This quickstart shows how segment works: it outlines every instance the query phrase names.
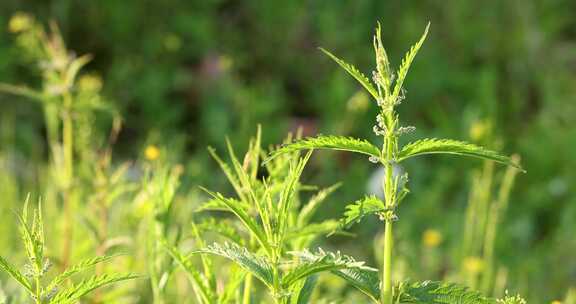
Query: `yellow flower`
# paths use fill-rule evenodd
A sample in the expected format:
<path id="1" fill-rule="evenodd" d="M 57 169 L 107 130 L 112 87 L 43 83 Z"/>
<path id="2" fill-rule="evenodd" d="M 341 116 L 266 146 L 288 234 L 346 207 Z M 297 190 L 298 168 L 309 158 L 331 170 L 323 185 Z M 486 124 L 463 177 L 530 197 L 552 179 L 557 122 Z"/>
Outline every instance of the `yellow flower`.
<path id="1" fill-rule="evenodd" d="M 555 300 L 550 303 L 552 304 L 562 304 L 562 302 L 558 300 Z"/>
<path id="2" fill-rule="evenodd" d="M 474 274 L 476 274 L 482 271 L 484 267 L 484 263 L 482 259 L 478 257 L 472 256 L 470 257 L 466 257 L 464 260 L 464 269 L 468 272 Z"/>
<path id="3" fill-rule="evenodd" d="M 489 132 L 491 127 L 489 122 L 478 120 L 480 121 L 475 121 L 470 127 L 469 132 L 469 136 L 471 140 L 476 142 L 480 141 L 486 137 L 484 136 L 487 136 Z"/>
<path id="4" fill-rule="evenodd" d="M 438 230 L 434 229 L 427 229 L 423 234 L 422 241 L 425 246 L 430 248 L 437 247 L 443 241 L 443 237 L 441 233 Z"/>
<path id="5" fill-rule="evenodd" d="M 154 145 L 150 145 L 146 147 L 145 152 L 145 158 L 151 161 L 157 160 L 160 155 L 160 151 L 158 147 Z"/>
<path id="6" fill-rule="evenodd" d="M 78 85 L 81 91 L 85 91 L 94 92 L 100 91 L 102 87 L 102 80 L 100 76 L 96 74 L 85 74 L 80 77 L 78 81 Z"/>
<path id="7" fill-rule="evenodd" d="M 13 15 L 9 21 L 9 23 L 8 27 L 10 32 L 15 33 L 21 32 L 27 30 L 31 28 L 34 22 L 34 21 L 33 17 L 29 14 L 22 12 L 18 12 Z"/>

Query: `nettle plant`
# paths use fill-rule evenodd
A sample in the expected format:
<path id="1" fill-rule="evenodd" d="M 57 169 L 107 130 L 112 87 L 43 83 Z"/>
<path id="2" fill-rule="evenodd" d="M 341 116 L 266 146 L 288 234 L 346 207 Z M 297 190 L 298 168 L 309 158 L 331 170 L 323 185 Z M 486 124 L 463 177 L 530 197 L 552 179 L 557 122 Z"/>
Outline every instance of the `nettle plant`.
<path id="1" fill-rule="evenodd" d="M 86 277 L 79 282 L 74 283 L 71 278 L 100 264 L 108 261 L 116 256 L 110 255 L 105 255 L 87 259 L 71 266 L 49 279 L 48 274 L 52 267 L 52 263 L 45 251 L 45 238 L 41 205 L 32 213 L 31 220 L 28 211 L 28 198 L 25 203 L 22 214 L 18 215 L 20 236 L 23 241 L 28 262 L 24 266 L 21 270 L 0 256 L 0 268 L 16 281 L 29 296 L 32 301 L 37 304 L 71 304 L 76 303 L 82 298 L 93 291 L 101 287 L 118 282 L 137 278 L 137 275 L 126 273 L 99 274 Z"/>
<path id="2" fill-rule="evenodd" d="M 360 288 L 368 288 L 378 281 L 377 270 L 338 252 L 330 252 L 319 249 L 313 251 L 306 249 L 314 239 L 338 229 L 339 225 L 337 220 L 311 221 L 313 216 L 327 196 L 336 189 L 338 185 L 319 190 L 304 203 L 300 199 L 300 192 L 316 190 L 311 186 L 302 184 L 299 179 L 311 153 L 301 156 L 299 152 L 286 153 L 265 164 L 266 178 L 260 178 L 258 173 L 263 158 L 267 155 L 260 146 L 260 129 L 256 137 L 251 140 L 248 151 L 241 163 L 228 141 L 228 152 L 231 164 L 227 164 L 210 148 L 210 152 L 221 168 L 235 191 L 235 197 L 226 197 L 219 193 L 203 189 L 212 198 L 198 208 L 198 212 L 211 212 L 211 216 L 197 223 L 192 223 L 192 238 L 199 249 L 185 255 L 177 248 L 166 243 L 166 249 L 185 270 L 195 291 L 198 303 L 252 303 L 261 297 L 253 282 L 253 277 L 263 284 L 273 302 L 278 304 L 299 303 L 309 303 L 319 272 L 331 272 Z M 223 257 L 232 261 L 235 266 L 230 269 L 226 286 L 218 290 L 215 278 L 216 270 L 207 254 Z M 205 239 L 210 231 L 226 242 L 207 245 Z M 215 216 L 221 212 L 233 213 L 240 225 Z M 201 267 L 197 267 L 190 256 L 200 254 Z M 235 292 L 242 283 L 242 293 Z"/>
<path id="3" fill-rule="evenodd" d="M 393 72 L 381 40 L 381 29 L 378 23 L 373 41 L 376 58 L 376 69 L 372 75 L 372 82 L 356 68 L 323 49 L 320 49 L 336 62 L 362 85 L 374 99 L 379 108 L 379 113 L 376 118 L 376 123 L 373 129 L 376 135 L 382 138 L 382 145 L 374 144 L 366 140 L 335 136 L 320 136 L 302 139 L 284 145 L 269 156 L 271 160 L 285 153 L 292 153 L 299 150 L 328 149 L 355 152 L 369 156 L 371 162 L 378 163 L 384 167 L 385 173 L 382 184 L 384 195 L 383 201 L 374 196 L 367 196 L 347 206 L 342 222 L 345 227 L 358 222 L 367 215 L 377 215 L 384 223 L 384 247 L 382 248 L 383 262 L 381 273 L 381 281 L 377 285 L 362 289 L 374 302 L 383 304 L 402 303 L 493 303 L 497 300 L 488 298 L 462 287 L 453 284 L 438 282 L 407 283 L 403 282 L 393 286 L 392 271 L 394 240 L 393 233 L 394 222 L 398 220 L 397 212 L 400 204 L 408 192 L 407 186 L 408 174 L 394 174 L 394 167 L 411 158 L 428 154 L 449 154 L 474 157 L 498 162 L 522 170 L 519 165 L 509 158 L 476 145 L 456 140 L 431 138 L 423 139 L 401 146 L 399 139 L 402 135 L 415 130 L 413 126 L 401 126 L 396 109 L 405 98 L 403 84 L 411 64 L 428 35 L 429 23 L 418 43 L 412 46 L 403 59 L 398 70 Z"/>

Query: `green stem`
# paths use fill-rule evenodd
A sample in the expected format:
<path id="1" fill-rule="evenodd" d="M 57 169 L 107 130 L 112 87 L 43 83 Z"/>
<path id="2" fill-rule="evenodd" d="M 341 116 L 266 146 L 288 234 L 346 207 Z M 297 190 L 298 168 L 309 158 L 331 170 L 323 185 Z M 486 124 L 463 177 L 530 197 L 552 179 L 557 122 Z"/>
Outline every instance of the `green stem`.
<path id="1" fill-rule="evenodd" d="M 64 94 L 64 102 L 63 125 L 63 157 L 64 163 L 65 185 L 66 189 L 69 189 L 73 176 L 73 135 L 73 122 L 71 110 L 72 103 L 72 99 L 70 94 Z"/>
<path id="2" fill-rule="evenodd" d="M 516 175 L 518 171 L 512 167 L 508 167 L 503 178 L 497 198 L 491 205 L 485 236 L 483 252 L 483 258 L 486 264 L 482 276 L 482 291 L 487 294 L 493 294 L 494 288 L 494 273 L 495 269 L 494 260 L 494 247 L 500 219 L 505 213 L 508 205 L 509 197 Z M 519 162 L 519 157 L 515 154 L 513 158 L 517 162 Z"/>
<path id="3" fill-rule="evenodd" d="M 63 157 L 63 170 L 64 174 L 63 193 L 64 217 L 65 215 L 64 240 L 62 258 L 62 269 L 66 268 L 68 264 L 70 256 L 73 233 L 72 217 L 73 213 L 72 202 L 72 184 L 74 169 L 73 147 L 74 143 L 73 131 L 72 104 L 72 98 L 69 93 L 65 93 L 63 97 L 64 107 L 62 115 L 63 125 L 62 133 Z"/>
<path id="4" fill-rule="evenodd" d="M 41 290 L 40 276 L 39 275 L 35 275 L 36 294 L 35 298 L 35 302 L 36 304 L 40 304 L 42 303 L 41 294 L 42 293 Z"/>
<path id="5" fill-rule="evenodd" d="M 244 284 L 243 299 L 243 304 L 249 304 L 251 303 L 251 299 L 250 295 L 252 283 L 252 277 L 249 273 L 248 275 L 247 273 Z"/>
<path id="6" fill-rule="evenodd" d="M 382 277 L 381 302 L 384 304 L 393 304 L 392 269 L 393 237 L 393 220 L 391 216 L 386 216 L 383 255 Z M 385 203 L 386 207 L 392 209 L 395 207 L 396 189 L 393 176 L 393 154 L 397 139 L 393 133 L 384 136 L 384 157 L 385 174 L 383 182 L 383 189 L 385 196 Z M 392 122 L 389 126 L 389 130 L 394 130 L 395 126 Z"/>
<path id="7" fill-rule="evenodd" d="M 272 259 L 273 267 L 273 284 L 272 288 L 273 288 L 272 294 L 274 301 L 275 304 L 281 304 L 282 300 L 279 295 L 281 294 L 280 277 L 279 263 L 281 254 L 281 246 L 278 241 L 276 248 L 272 251 L 271 261 Z"/>
<path id="8" fill-rule="evenodd" d="M 392 261 L 393 239 L 393 232 L 392 221 L 386 221 L 385 225 L 384 246 L 383 262 L 382 277 L 382 282 L 381 302 L 384 304 L 393 304 L 392 275 Z"/>

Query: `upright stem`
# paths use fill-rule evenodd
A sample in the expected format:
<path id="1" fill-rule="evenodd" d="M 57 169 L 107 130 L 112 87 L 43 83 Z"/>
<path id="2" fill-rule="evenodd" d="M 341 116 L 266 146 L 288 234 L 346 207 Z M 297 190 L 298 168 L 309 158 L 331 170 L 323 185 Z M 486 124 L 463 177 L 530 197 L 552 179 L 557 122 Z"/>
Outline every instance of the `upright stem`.
<path id="1" fill-rule="evenodd" d="M 62 267 L 64 270 L 67 266 L 70 258 L 71 246 L 73 235 L 73 228 L 72 221 L 73 215 L 72 200 L 72 182 L 74 173 L 73 144 L 73 120 L 71 111 L 72 105 L 72 98 L 69 93 L 65 93 L 63 97 L 64 109 L 62 120 L 63 120 L 62 138 L 63 152 L 63 167 L 64 174 L 63 197 L 64 213 L 65 219 L 63 252 L 62 253 Z"/>
<path id="2" fill-rule="evenodd" d="M 244 286 L 242 304 L 250 304 L 251 302 L 251 293 L 253 278 L 251 274 L 246 274 L 244 284 Z M 253 235 L 250 235 L 250 241 L 249 239 L 250 248 L 254 249 L 257 246 L 256 241 Z"/>
<path id="3" fill-rule="evenodd" d="M 242 303 L 245 304 L 250 304 L 251 302 L 251 295 L 250 297 L 252 282 L 252 276 L 249 274 L 247 274 L 245 278 L 243 295 L 243 299 Z"/>
<path id="4" fill-rule="evenodd" d="M 40 304 L 42 303 L 42 299 L 41 297 L 42 293 L 41 288 L 40 276 L 37 274 L 35 274 L 35 280 L 36 294 L 35 299 L 34 299 L 36 304 Z"/>
<path id="5" fill-rule="evenodd" d="M 275 248 L 272 251 L 270 256 L 273 266 L 272 272 L 273 276 L 272 296 L 275 304 L 279 304 L 283 302 L 280 297 L 280 290 L 281 292 L 280 283 L 280 277 L 279 264 L 281 253 L 282 248 L 279 242 L 277 240 Z"/>
<path id="6" fill-rule="evenodd" d="M 392 276 L 392 261 L 393 239 L 393 230 L 392 221 L 386 221 L 385 226 L 384 245 L 382 277 L 382 283 L 381 302 L 384 304 L 393 304 Z"/>
<path id="7" fill-rule="evenodd" d="M 495 269 L 494 260 L 494 247 L 500 219 L 505 213 L 508 205 L 509 197 L 516 175 L 518 172 L 514 167 L 509 166 L 506 171 L 499 190 L 498 196 L 491 206 L 486 229 L 483 252 L 483 258 L 486 264 L 482 276 L 482 283 L 481 288 L 484 293 L 489 294 L 494 294 L 494 273 Z M 513 155 L 512 157 L 513 161 L 519 163 L 519 155 Z"/>
<path id="8" fill-rule="evenodd" d="M 392 216 L 386 216 L 385 221 L 385 229 L 383 255 L 382 281 L 381 296 L 381 302 L 384 304 L 393 304 L 392 262 L 393 242 L 393 220 Z M 385 196 L 385 203 L 386 207 L 393 210 L 395 206 L 396 189 L 393 174 L 393 154 L 397 139 L 393 133 L 385 134 L 384 141 L 384 151 L 383 160 L 385 168 L 385 174 L 382 185 Z M 389 130 L 394 130 L 394 124 L 390 124 Z"/>

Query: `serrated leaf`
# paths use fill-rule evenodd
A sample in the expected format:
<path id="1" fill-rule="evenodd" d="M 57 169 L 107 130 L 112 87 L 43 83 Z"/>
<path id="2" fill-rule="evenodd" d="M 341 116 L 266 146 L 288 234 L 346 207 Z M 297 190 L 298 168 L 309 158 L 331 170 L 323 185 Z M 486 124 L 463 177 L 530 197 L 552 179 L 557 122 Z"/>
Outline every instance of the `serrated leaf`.
<path id="1" fill-rule="evenodd" d="M 130 274 L 106 274 L 102 275 L 94 276 L 84 280 L 79 283 L 68 288 L 64 289 L 60 291 L 50 300 L 50 304 L 72 304 L 77 302 L 80 298 L 94 290 L 107 285 L 126 280 L 135 279 L 139 277 L 138 275 Z"/>
<path id="2" fill-rule="evenodd" d="M 32 294 L 34 294 L 34 292 L 29 281 L 26 278 L 20 271 L 8 262 L 2 257 L 0 255 L 0 268 L 4 270 L 6 272 L 23 287 Z"/>
<path id="3" fill-rule="evenodd" d="M 299 281 L 290 288 L 290 292 L 291 294 L 289 302 L 291 304 L 309 304 L 314 289 L 318 280 L 318 275 L 312 275 L 304 279 Z"/>
<path id="4" fill-rule="evenodd" d="M 339 221 L 333 220 L 326 220 L 319 223 L 312 223 L 307 225 L 303 227 L 297 227 L 288 231 L 286 238 L 287 240 L 305 237 L 312 236 L 317 236 L 330 233 L 336 230 L 340 225 Z"/>
<path id="5" fill-rule="evenodd" d="M 264 233 L 260 227 L 241 205 L 235 200 L 223 197 L 220 193 L 216 193 L 206 189 L 202 187 L 202 189 L 215 199 L 219 201 L 227 207 L 229 211 L 235 214 L 249 231 L 253 235 L 266 251 L 270 252 L 271 250 L 270 246 Z"/>
<path id="6" fill-rule="evenodd" d="M 427 36 L 430 24 L 429 22 L 424 32 L 420 39 L 416 44 L 412 46 L 403 59 L 399 69 L 397 73 L 397 79 L 395 83 L 394 88 L 392 95 L 394 101 L 398 97 L 402 88 L 403 83 L 411 64 L 415 57 L 425 40 Z"/>
<path id="7" fill-rule="evenodd" d="M 38 273 L 42 267 L 44 246 L 44 238 L 42 218 L 41 213 L 41 209 L 34 210 L 32 218 L 32 224 L 28 225 L 28 209 L 29 195 L 25 201 L 22 213 L 22 215 L 18 214 L 17 215 L 19 222 L 20 237 L 25 246 L 27 257 L 35 272 Z"/>
<path id="8" fill-rule="evenodd" d="M 461 155 L 491 160 L 514 167 L 522 171 L 524 171 L 520 166 L 512 161 L 510 157 L 503 156 L 494 151 L 469 143 L 455 140 L 445 139 L 439 139 L 433 138 L 431 139 L 422 139 L 404 146 L 397 156 L 397 161 L 399 162 L 411 157 L 427 154 L 450 154 Z"/>
<path id="9" fill-rule="evenodd" d="M 68 278 L 97 264 L 107 261 L 117 256 L 113 255 L 106 255 L 108 256 L 103 256 L 91 258 L 84 260 L 79 263 L 72 266 L 68 268 L 63 272 L 55 277 L 50 283 L 46 289 L 51 290 L 58 286 Z"/>
<path id="10" fill-rule="evenodd" d="M 221 219 L 216 220 L 215 218 L 209 217 L 199 222 L 196 226 L 200 231 L 205 232 L 210 232 L 215 233 L 235 243 L 240 244 L 243 242 L 242 236 L 238 232 L 236 229 L 237 228 L 232 221 Z"/>
<path id="11" fill-rule="evenodd" d="M 298 182 L 306 164 L 311 156 L 311 151 L 306 154 L 307 155 L 291 164 L 289 172 L 283 184 L 283 188 L 280 194 L 280 199 L 278 203 L 277 219 L 278 225 L 278 234 L 282 240 L 284 238 L 288 227 L 288 223 L 290 215 L 289 212 L 291 212 L 298 186 Z"/>
<path id="12" fill-rule="evenodd" d="M 214 244 L 203 249 L 192 252 L 194 254 L 198 253 L 201 254 L 211 254 L 220 256 L 228 259 L 234 262 L 241 267 L 252 274 L 270 288 L 273 283 L 273 274 L 272 267 L 265 258 L 257 255 L 250 252 L 244 247 L 229 243 L 225 243 L 222 245 L 215 243 Z"/>
<path id="13" fill-rule="evenodd" d="M 341 183 L 337 183 L 337 184 L 319 191 L 312 197 L 310 199 L 307 204 L 303 207 L 298 215 L 298 221 L 297 219 L 299 225 L 306 225 L 311 219 L 322 202 L 324 202 L 327 197 L 341 186 Z"/>
<path id="14" fill-rule="evenodd" d="M 351 204 L 347 205 L 345 210 L 344 215 L 340 222 L 343 227 L 349 227 L 355 223 L 360 222 L 363 217 L 369 215 L 378 213 L 387 210 L 383 201 L 382 201 L 374 195 L 370 195 L 358 200 Z"/>
<path id="15" fill-rule="evenodd" d="M 216 152 L 214 148 L 208 146 L 208 150 L 213 159 L 216 161 L 226 176 L 229 182 L 233 187 L 240 199 L 243 201 L 245 200 L 244 192 L 242 188 L 238 179 L 231 168 L 222 160 Z M 235 157 L 235 155 L 231 153 L 230 158 Z"/>
<path id="16" fill-rule="evenodd" d="M 356 261 L 352 256 L 343 255 L 339 252 L 329 252 L 319 249 L 314 253 L 306 249 L 305 250 L 296 252 L 290 252 L 288 253 L 299 258 L 299 262 L 294 269 L 290 270 L 282 279 L 282 284 L 286 289 L 298 281 L 316 273 L 327 271 L 338 271 L 346 269 L 352 269 L 376 272 L 378 270 L 364 265 L 366 263 L 362 261 Z"/>
<path id="17" fill-rule="evenodd" d="M 383 88 L 386 96 L 388 96 L 392 79 L 392 74 L 387 54 L 382 42 L 381 37 L 381 26 L 380 22 L 377 22 L 376 32 L 373 38 L 373 44 L 376 56 L 376 62 L 378 74 L 378 80 L 380 84 L 381 88 Z"/>
<path id="18" fill-rule="evenodd" d="M 380 150 L 368 141 L 348 137 L 338 136 L 323 136 L 322 135 L 315 137 L 309 137 L 287 144 L 282 145 L 281 147 L 270 154 L 266 162 L 282 154 L 301 150 L 314 149 L 326 149 L 346 151 L 354 152 L 376 157 L 380 157 Z"/>
<path id="19" fill-rule="evenodd" d="M 169 244 L 164 240 L 163 243 L 164 247 L 172 257 L 184 270 L 200 302 L 204 301 L 204 303 L 214 303 L 215 296 L 213 292 L 208 284 L 208 280 L 197 270 L 197 266 L 192 263 L 189 258 L 181 254 L 179 250 L 175 247 Z"/>
<path id="20" fill-rule="evenodd" d="M 201 205 L 195 209 L 193 211 L 197 213 L 210 211 L 225 212 L 230 212 L 230 209 L 218 199 L 211 199 L 199 204 Z M 235 200 L 236 203 L 241 206 L 242 209 L 247 210 L 250 208 L 250 205 L 244 202 L 239 200 Z"/>
<path id="21" fill-rule="evenodd" d="M 289 253 L 295 255 L 303 262 L 283 277 L 282 282 L 283 286 L 288 286 L 292 283 L 316 273 L 324 271 L 328 271 L 344 279 L 349 283 L 364 293 L 376 302 L 380 295 L 380 290 L 379 288 L 380 282 L 377 269 L 365 266 L 364 262 L 356 261 L 353 257 L 342 255 L 338 253 L 326 252 L 320 249 L 315 254 L 307 250 L 296 252 Z"/>
<path id="22" fill-rule="evenodd" d="M 347 282 L 366 295 L 373 301 L 376 303 L 379 303 L 380 291 L 380 279 L 377 271 L 373 271 L 360 269 L 343 269 L 332 272 L 336 275 L 347 281 Z"/>
<path id="23" fill-rule="evenodd" d="M 422 282 L 406 283 L 408 282 L 400 283 L 395 289 L 395 303 L 407 303 L 430 304 L 451 304 L 455 303 L 464 304 L 493 304 L 497 303 L 494 299 L 488 298 L 475 291 L 469 289 L 463 286 L 451 283 L 441 282 L 426 281 Z"/>
<path id="24" fill-rule="evenodd" d="M 330 57 L 359 82 L 375 99 L 380 98 L 377 91 L 367 77 L 363 74 L 354 66 L 340 59 L 334 55 L 330 52 L 322 48 L 319 49 Z"/>

